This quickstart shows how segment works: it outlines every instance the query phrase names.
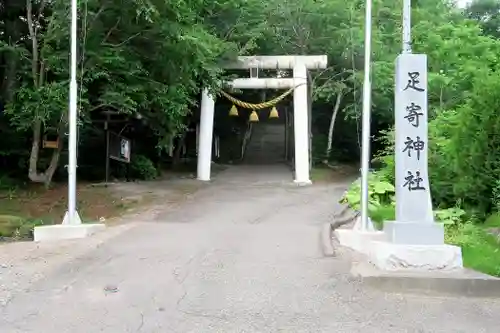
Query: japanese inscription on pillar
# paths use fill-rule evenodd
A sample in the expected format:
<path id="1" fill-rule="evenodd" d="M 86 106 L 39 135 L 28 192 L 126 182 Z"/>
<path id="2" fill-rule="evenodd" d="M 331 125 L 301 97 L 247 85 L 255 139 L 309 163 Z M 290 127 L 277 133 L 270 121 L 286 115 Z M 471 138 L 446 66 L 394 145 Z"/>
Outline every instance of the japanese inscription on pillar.
<path id="1" fill-rule="evenodd" d="M 401 54 L 396 61 L 395 112 L 395 147 L 396 187 L 396 221 L 401 222 L 413 222 L 432 223 L 433 219 L 431 199 L 429 186 L 427 153 L 428 145 L 428 123 L 427 60 L 426 55 L 418 54 Z"/>

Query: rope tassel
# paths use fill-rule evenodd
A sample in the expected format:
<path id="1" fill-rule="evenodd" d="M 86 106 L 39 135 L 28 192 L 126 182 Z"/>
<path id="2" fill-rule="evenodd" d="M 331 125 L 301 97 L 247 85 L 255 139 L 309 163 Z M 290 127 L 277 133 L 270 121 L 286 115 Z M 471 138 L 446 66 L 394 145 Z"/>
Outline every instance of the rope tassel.
<path id="1" fill-rule="evenodd" d="M 275 119 L 279 118 L 279 114 L 277 109 L 274 105 L 270 112 L 269 117 L 271 119 Z"/>
<path id="2" fill-rule="evenodd" d="M 229 116 L 238 116 L 239 114 L 237 107 L 234 105 L 233 105 L 230 110 L 229 112 Z"/>
<path id="3" fill-rule="evenodd" d="M 251 122 L 259 122 L 259 118 L 257 113 L 254 109 L 250 115 L 249 120 Z"/>

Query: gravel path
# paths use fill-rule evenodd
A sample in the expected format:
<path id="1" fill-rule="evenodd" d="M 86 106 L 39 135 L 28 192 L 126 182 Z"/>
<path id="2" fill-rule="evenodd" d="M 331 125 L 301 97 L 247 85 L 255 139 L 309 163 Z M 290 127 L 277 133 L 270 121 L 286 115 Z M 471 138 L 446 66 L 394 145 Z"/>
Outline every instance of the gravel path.
<path id="1" fill-rule="evenodd" d="M 338 207 L 337 202 L 350 180 L 331 185 L 316 185 L 309 187 L 296 187 L 290 184 L 289 173 L 282 168 L 232 167 L 174 209 L 159 209 L 147 216 L 137 216 L 139 223 L 110 228 L 105 232 L 89 239 L 48 245 L 20 244 L 4 246 L 0 259 L 0 298 L 4 300 L 0 307 L 0 332 L 75 333 L 107 332 L 111 333 L 134 332 L 152 333 L 267 332 L 385 332 L 498 332 L 500 323 L 500 302 L 485 300 L 393 295 L 366 289 L 349 277 L 350 261 L 343 257 L 323 257 L 320 249 L 319 234 L 323 223 L 327 222 Z"/>

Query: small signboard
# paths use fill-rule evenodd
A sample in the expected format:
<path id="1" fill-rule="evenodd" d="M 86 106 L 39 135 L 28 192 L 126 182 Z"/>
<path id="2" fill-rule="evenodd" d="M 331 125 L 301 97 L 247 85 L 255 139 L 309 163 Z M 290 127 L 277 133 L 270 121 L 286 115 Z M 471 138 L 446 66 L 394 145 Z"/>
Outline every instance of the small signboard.
<path id="1" fill-rule="evenodd" d="M 45 135 L 43 138 L 42 143 L 42 147 L 44 148 L 53 149 L 57 149 L 59 146 L 59 140 L 57 135 L 51 134 L 53 135 Z"/>
<path id="2" fill-rule="evenodd" d="M 53 149 L 57 149 L 58 147 L 58 141 L 56 140 L 51 141 L 49 140 L 43 140 L 42 147 L 44 148 Z"/>
<path id="3" fill-rule="evenodd" d="M 109 158 L 122 162 L 126 163 L 130 163 L 131 148 L 131 144 L 130 140 L 120 135 L 115 134 L 110 132 L 109 152 Z"/>

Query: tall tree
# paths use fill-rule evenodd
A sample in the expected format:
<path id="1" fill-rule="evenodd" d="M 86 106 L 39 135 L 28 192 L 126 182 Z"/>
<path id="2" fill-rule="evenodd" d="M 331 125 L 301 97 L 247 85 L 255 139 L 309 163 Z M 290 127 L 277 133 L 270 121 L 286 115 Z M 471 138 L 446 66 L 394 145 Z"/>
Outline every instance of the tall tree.
<path id="1" fill-rule="evenodd" d="M 496 38 L 500 38 L 500 1 L 496 0 L 475 0 L 467 6 L 465 12 L 468 17 L 479 22 L 484 34 L 492 36 Z"/>

